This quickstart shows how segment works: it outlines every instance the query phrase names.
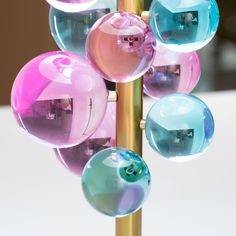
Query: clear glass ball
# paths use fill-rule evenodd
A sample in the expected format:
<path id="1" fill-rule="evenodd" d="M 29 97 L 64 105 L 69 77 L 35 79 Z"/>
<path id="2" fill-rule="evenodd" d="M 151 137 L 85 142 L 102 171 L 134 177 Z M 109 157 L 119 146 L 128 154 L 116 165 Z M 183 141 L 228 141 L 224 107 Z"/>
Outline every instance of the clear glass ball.
<path id="1" fill-rule="evenodd" d="M 82 179 L 82 186 L 84 194 L 89 203 L 98 211 L 106 215 L 116 217 L 122 217 L 133 213 L 141 208 L 150 191 L 150 174 L 147 166 L 143 160 L 135 153 L 129 150 L 121 148 L 111 148 L 98 152 L 87 164 L 83 172 Z"/>
<path id="2" fill-rule="evenodd" d="M 155 98 L 160 98 L 166 95 L 177 92 L 182 93 L 190 93 L 195 87 L 198 83 L 200 78 L 201 72 L 200 58 L 196 52 L 182 53 L 172 51 L 168 49 L 161 45 L 158 45 L 155 58 L 152 66 L 144 76 L 143 83 L 144 93 L 149 96 Z"/>
<path id="3" fill-rule="evenodd" d="M 72 13 L 70 12 L 65 12 L 52 7 L 50 9 L 49 17 L 51 33 L 55 41 L 60 49 L 64 51 L 67 51 L 78 54 L 85 57 L 85 44 L 87 36 L 91 28 L 96 21 L 103 16 L 111 12 L 116 11 L 116 0 L 102 0 L 104 1 L 99 1 L 95 4 L 84 11 L 80 11 Z"/>
<path id="4" fill-rule="evenodd" d="M 172 50 L 183 52 L 195 51 L 205 46 L 212 39 L 216 32 L 219 24 L 219 10 L 216 0 L 158 0 L 153 0 L 150 10 L 150 25 L 157 40 L 162 43 L 167 47 Z"/>
<path id="5" fill-rule="evenodd" d="M 183 94 L 172 94 L 164 97 L 154 104 L 148 114 L 146 122 L 146 137 L 151 147 L 160 154 L 169 160 L 182 162 L 194 159 L 204 152 L 211 142 L 214 134 L 214 120 L 210 110 L 205 103 L 195 96 Z"/>
<path id="6" fill-rule="evenodd" d="M 56 156 L 59 160 L 68 170 L 77 175 L 81 176 L 84 168 L 87 163 L 91 158 L 94 155 L 98 152 L 107 148 L 114 147 L 116 144 L 116 102 L 109 102 L 107 108 L 105 116 L 101 124 L 94 134 L 82 143 L 76 146 L 68 148 L 59 149 L 55 149 Z"/>
<path id="7" fill-rule="evenodd" d="M 100 0 L 46 0 L 50 5 L 59 10 L 66 12 L 74 12 L 83 11 L 94 5 L 97 1 L 102 1 Z"/>
<path id="8" fill-rule="evenodd" d="M 96 70 L 106 79 L 115 82 L 128 82 L 139 78 L 149 69 L 153 61 L 155 54 L 155 49 L 156 41 L 148 25 L 139 17 L 133 14 L 125 13 L 117 13 L 108 14 L 101 18 L 95 23 L 87 37 L 86 46 L 87 55 Z"/>
<path id="9" fill-rule="evenodd" d="M 50 52 L 41 55 L 28 62 L 21 70 L 17 76 L 12 89 L 11 100 L 12 108 L 16 119 L 21 128 L 34 139 L 51 147 L 67 147 L 74 146 L 84 141 L 95 132 L 102 121 L 106 110 L 108 93 L 103 79 L 97 74 L 86 60 L 76 55 L 65 52 Z"/>

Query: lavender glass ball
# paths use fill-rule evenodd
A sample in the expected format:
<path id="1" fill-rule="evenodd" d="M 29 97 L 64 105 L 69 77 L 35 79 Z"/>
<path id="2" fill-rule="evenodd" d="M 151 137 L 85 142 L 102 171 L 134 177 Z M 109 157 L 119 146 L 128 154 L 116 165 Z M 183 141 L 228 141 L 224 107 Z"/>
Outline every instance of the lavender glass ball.
<path id="1" fill-rule="evenodd" d="M 156 41 L 148 25 L 139 17 L 133 14 L 125 13 L 120 13 L 111 13 L 104 16 L 95 23 L 87 37 L 86 46 L 87 55 L 96 70 L 106 79 L 115 82 L 128 82 L 137 79 L 145 73 L 150 67 L 153 61 L 155 54 L 155 49 Z"/>
<path id="2" fill-rule="evenodd" d="M 12 108 L 16 119 L 21 128 L 33 138 L 42 143 L 52 147 L 67 147 L 74 146 L 84 141 L 93 134 L 101 123 L 105 113 L 107 104 L 107 90 L 103 79 L 97 74 L 86 60 L 76 55 L 65 52 L 50 52 L 41 55 L 28 62 L 22 69 L 17 76 L 12 89 L 11 100 Z"/>
<path id="3" fill-rule="evenodd" d="M 66 12 L 75 12 L 82 11 L 87 9 L 96 3 L 99 0 L 47 0 L 48 3 L 55 8 L 57 8 L 59 10 Z"/>
<path id="4" fill-rule="evenodd" d="M 106 215 L 114 217 L 123 217 L 135 212 L 141 208 L 149 193 L 150 189 L 150 181 L 151 179 L 149 170 L 143 159 L 133 152 L 129 150 L 121 148 L 109 148 L 99 152 L 86 164 L 82 177 L 82 186 L 84 194 L 89 203 L 98 211 Z"/>
<path id="5" fill-rule="evenodd" d="M 49 16 L 51 33 L 55 41 L 61 50 L 70 52 L 78 54 L 85 57 L 85 44 L 87 36 L 91 28 L 96 21 L 103 16 L 111 12 L 116 11 L 117 5 L 115 0 L 103 0 L 97 2 L 86 10 L 74 12 L 65 12 L 52 7 L 51 6 Z"/>
<path id="6" fill-rule="evenodd" d="M 116 143 L 116 102 L 109 102 L 107 108 L 105 116 L 101 124 L 94 134 L 88 139 L 82 143 L 76 146 L 68 148 L 60 149 L 55 150 L 57 156 L 59 160 L 68 170 L 77 175 L 81 176 L 84 168 L 87 163 L 91 158 L 94 155 L 98 152 L 107 148 L 114 147 Z"/>
<path id="7" fill-rule="evenodd" d="M 175 92 L 184 93 L 189 93 L 195 88 L 199 81 L 201 73 L 201 69 L 200 60 L 197 52 L 184 53 L 180 53 L 172 51 L 168 49 L 161 45 L 157 45 L 157 52 L 152 66 L 149 70 L 144 76 L 144 84 L 143 86 L 145 94 L 154 98 L 160 98 L 171 93 L 177 93 Z"/>

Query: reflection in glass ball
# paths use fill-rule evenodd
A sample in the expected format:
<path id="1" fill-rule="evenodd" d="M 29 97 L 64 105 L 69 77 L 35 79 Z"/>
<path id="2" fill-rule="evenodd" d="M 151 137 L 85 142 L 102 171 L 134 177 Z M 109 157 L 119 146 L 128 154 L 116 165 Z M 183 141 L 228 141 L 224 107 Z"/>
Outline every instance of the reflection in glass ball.
<path id="1" fill-rule="evenodd" d="M 66 12 L 74 12 L 83 11 L 94 5 L 98 0 L 47 0 L 48 3 L 53 7 L 58 9 L 59 10 Z"/>
<path id="2" fill-rule="evenodd" d="M 52 35 L 57 44 L 61 50 L 66 51 L 72 52 L 80 55 L 85 57 L 85 44 L 87 36 L 91 28 L 96 21 L 103 16 L 111 12 L 116 11 L 116 0 L 102 0 L 104 1 L 99 1 L 91 7 L 84 11 L 80 11 L 72 13 L 68 12 L 61 11 L 55 8 L 51 7 L 49 16 L 50 22 L 50 27 Z"/>
<path id="3" fill-rule="evenodd" d="M 143 160 L 135 153 L 126 149 L 120 148 L 110 148 L 99 152 L 89 161 L 85 167 L 82 177 L 82 185 L 85 196 L 89 203 L 98 211 L 106 215 L 116 217 L 122 217 L 131 214 L 140 209 L 148 195 L 150 190 L 150 174 L 147 166 Z"/>
<path id="4" fill-rule="evenodd" d="M 152 66 L 149 70 L 144 76 L 144 92 L 149 96 L 156 98 L 160 98 L 171 93 L 177 93 L 175 92 L 186 93 L 190 93 L 194 89 L 198 82 L 200 78 L 201 72 L 200 60 L 198 55 L 196 52 L 184 53 L 173 52 L 161 45 L 158 45 L 156 52 L 157 52 Z"/>
<path id="5" fill-rule="evenodd" d="M 88 139 L 82 143 L 76 146 L 68 148 L 60 149 L 56 149 L 55 151 L 58 158 L 65 167 L 72 172 L 79 176 L 81 176 L 84 168 L 90 158 L 98 152 L 107 148 L 114 147 L 116 143 L 116 103 L 112 102 L 109 102 L 107 108 L 105 116 L 101 124 L 94 134 Z"/>
<path id="6" fill-rule="evenodd" d="M 68 147 L 77 145 L 85 140 L 94 133 L 102 121 L 106 110 L 107 100 L 107 90 L 103 79 L 97 74 L 86 60 L 74 54 L 63 52 L 50 52 L 41 55 L 28 62 L 22 69 L 17 76 L 12 89 L 11 102 L 13 111 L 16 119 L 21 128 L 33 138 L 42 143 L 54 147 Z"/>
<path id="7" fill-rule="evenodd" d="M 195 51 L 205 46 L 212 39 L 216 32 L 219 24 L 219 11 L 218 6 L 215 0 L 198 0 L 194 1 L 184 0 L 153 0 L 150 10 L 150 25 L 157 40 L 163 44 L 170 49 L 182 52 L 186 52 Z"/>
<path id="8" fill-rule="evenodd" d="M 146 136 L 149 143 L 152 148 L 163 156 L 170 160 L 182 162 L 183 161 L 187 161 L 197 157 L 200 154 L 208 147 L 212 140 L 214 132 L 214 121 L 210 111 L 206 104 L 196 97 L 184 94 L 172 94 L 162 98 L 152 107 L 148 114 L 146 122 Z"/>
<path id="9" fill-rule="evenodd" d="M 86 47 L 87 55 L 96 70 L 106 79 L 115 82 L 128 82 L 139 78 L 149 69 L 153 61 L 155 54 L 155 49 L 156 41 L 148 25 L 137 16 L 129 13 L 110 13 L 101 18 L 95 23 L 87 37 Z"/>

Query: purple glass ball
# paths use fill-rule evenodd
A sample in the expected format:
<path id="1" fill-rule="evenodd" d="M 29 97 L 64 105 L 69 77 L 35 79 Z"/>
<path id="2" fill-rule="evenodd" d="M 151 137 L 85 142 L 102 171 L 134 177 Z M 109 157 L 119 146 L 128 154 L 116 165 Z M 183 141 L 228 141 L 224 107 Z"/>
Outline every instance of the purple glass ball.
<path id="1" fill-rule="evenodd" d="M 66 12 L 77 12 L 86 10 L 97 2 L 99 0 L 47 0 L 48 3 L 55 8 L 57 8 L 59 10 Z"/>
<path id="2" fill-rule="evenodd" d="M 116 103 L 112 102 L 109 102 L 107 108 L 105 116 L 101 124 L 94 134 L 88 139 L 82 143 L 76 146 L 68 148 L 59 149 L 55 149 L 56 156 L 59 160 L 68 170 L 77 175 L 81 176 L 84 168 L 87 163 L 91 158 L 94 155 L 98 152 L 107 148 L 115 147 L 116 143 Z"/>
<path id="3" fill-rule="evenodd" d="M 201 73 L 201 69 L 200 60 L 197 52 L 183 53 L 175 52 L 168 49 L 161 45 L 157 45 L 156 55 L 154 61 L 151 67 L 148 71 L 144 76 L 144 84 L 143 86 L 145 94 L 154 98 L 160 98 L 166 95 L 177 92 L 182 93 L 190 93 L 195 87 L 198 83 L 200 78 Z"/>
<path id="4" fill-rule="evenodd" d="M 115 12 L 117 13 L 110 13 L 99 19 L 92 27 L 86 41 L 86 49 L 87 55 L 96 70 L 106 79 L 115 82 L 129 82 L 139 78 L 150 68 L 154 59 L 156 40 L 148 25 L 139 17 L 133 14 Z"/>
<path id="5" fill-rule="evenodd" d="M 16 119 L 21 128 L 36 140 L 51 147 L 67 147 L 74 146 L 81 143 L 94 133 L 102 121 L 106 110 L 107 102 L 107 95 L 108 95 L 104 81 L 93 69 L 87 61 L 81 57 L 67 52 L 50 52 L 41 55 L 28 62 L 22 69 L 17 76 L 12 89 L 11 100 L 12 108 Z"/>

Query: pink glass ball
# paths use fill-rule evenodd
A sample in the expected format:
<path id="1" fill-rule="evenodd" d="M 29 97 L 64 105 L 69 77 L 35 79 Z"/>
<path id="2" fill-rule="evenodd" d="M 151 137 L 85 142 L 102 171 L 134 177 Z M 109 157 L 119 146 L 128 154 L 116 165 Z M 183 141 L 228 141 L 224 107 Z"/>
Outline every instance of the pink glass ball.
<path id="1" fill-rule="evenodd" d="M 61 149 L 55 149 L 56 155 L 61 163 L 70 171 L 76 175 L 81 176 L 84 168 L 87 163 L 91 158 L 94 155 L 98 152 L 106 148 L 115 147 L 116 143 L 116 103 L 109 102 L 107 108 L 105 116 L 101 124 L 94 134 L 88 139 L 81 144 L 73 147 Z"/>
<path id="2" fill-rule="evenodd" d="M 51 147 L 67 147 L 74 146 L 81 143 L 94 133 L 102 121 L 106 110 L 107 102 L 107 90 L 103 79 L 97 74 L 86 60 L 76 55 L 65 52 L 50 52 L 41 55 L 28 62 L 22 69 L 17 76 L 12 89 L 11 100 L 12 108 L 16 119 L 21 128 L 36 140 Z"/>
<path id="3" fill-rule="evenodd" d="M 92 63 L 95 69 L 106 79 L 115 82 L 128 82 L 139 78 L 149 69 L 154 59 L 156 41 L 148 25 L 139 17 L 133 14 L 125 13 L 119 13 L 110 13 L 99 19 L 93 26 L 87 38 L 86 45 L 87 56 Z"/>
<path id="4" fill-rule="evenodd" d="M 86 10 L 96 3 L 99 0 L 47 0 L 48 3 L 55 8 L 62 11 L 67 12 L 77 12 Z"/>
<path id="5" fill-rule="evenodd" d="M 168 49 L 161 45 L 158 44 L 155 58 L 151 68 L 149 70 L 144 76 L 144 83 L 143 87 L 144 89 L 144 93 L 154 98 L 160 98 L 166 95 L 177 92 L 182 93 L 190 93 L 195 87 L 199 81 L 201 73 L 201 68 L 199 56 L 196 52 L 184 53 L 175 52 Z"/>

